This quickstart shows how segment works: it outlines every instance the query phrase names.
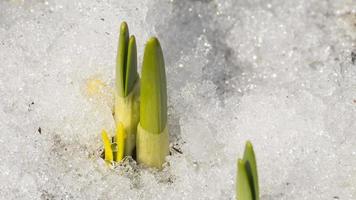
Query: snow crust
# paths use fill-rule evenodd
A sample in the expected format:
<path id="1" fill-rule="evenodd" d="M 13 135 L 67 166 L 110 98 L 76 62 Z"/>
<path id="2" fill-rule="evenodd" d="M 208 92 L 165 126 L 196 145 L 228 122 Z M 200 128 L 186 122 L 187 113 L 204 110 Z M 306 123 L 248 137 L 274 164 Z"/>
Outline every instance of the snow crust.
<path id="1" fill-rule="evenodd" d="M 60 0 L 5 0 L 0 3 L 0 199 L 195 199 L 235 199 L 236 159 L 242 156 L 245 140 L 251 140 L 256 152 L 262 200 L 288 199 L 295 200 L 356 199 L 356 2 L 352 0 L 324 1 L 310 0 L 274 0 L 270 1 L 254 0 L 192 0 L 188 1 L 136 0 L 125 1 L 109 0 Z M 165 55 L 169 101 L 169 123 L 172 153 L 164 170 L 160 172 L 142 168 L 130 159 L 113 169 L 107 167 L 100 157 L 101 150 L 100 129 L 114 130 L 114 124 L 112 116 L 114 71 L 119 25 L 124 20 L 128 22 L 130 31 L 137 39 L 139 60 L 141 64 L 145 41 L 152 35 L 159 36 Z"/>

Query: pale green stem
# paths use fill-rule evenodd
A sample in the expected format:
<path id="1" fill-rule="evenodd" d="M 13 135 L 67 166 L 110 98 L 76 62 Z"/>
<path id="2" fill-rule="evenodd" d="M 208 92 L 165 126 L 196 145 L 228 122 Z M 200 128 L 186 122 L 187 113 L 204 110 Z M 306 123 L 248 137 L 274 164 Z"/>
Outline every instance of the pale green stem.
<path id="1" fill-rule="evenodd" d="M 126 132 L 126 136 L 125 138 L 124 143 L 125 148 L 124 153 L 125 156 L 131 156 L 133 155 L 136 143 L 137 124 L 139 123 L 139 89 L 140 85 L 139 78 L 136 82 L 134 87 L 131 91 L 127 96 L 123 97 L 116 93 L 115 96 L 115 117 L 116 127 L 118 127 L 121 122 Z"/>
<path id="2" fill-rule="evenodd" d="M 153 167 L 155 168 L 162 169 L 162 165 L 164 164 L 166 156 L 169 155 L 169 136 L 167 126 L 166 126 L 161 133 L 156 133 L 150 132 L 142 128 L 139 123 L 137 130 L 137 142 L 136 147 L 137 157 L 137 161 L 149 167 Z"/>

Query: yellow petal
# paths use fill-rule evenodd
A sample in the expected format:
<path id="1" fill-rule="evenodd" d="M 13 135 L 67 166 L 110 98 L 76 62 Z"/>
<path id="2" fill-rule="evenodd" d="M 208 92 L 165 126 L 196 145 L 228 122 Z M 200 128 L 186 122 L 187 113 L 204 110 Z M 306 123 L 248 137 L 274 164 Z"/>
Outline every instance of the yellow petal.
<path id="1" fill-rule="evenodd" d="M 125 139 L 126 135 L 124 127 L 122 123 L 118 123 L 118 125 L 116 131 L 116 142 L 118 146 L 118 149 L 116 161 L 118 161 L 118 162 L 122 160 L 124 156 L 125 143 Z"/>
<path id="2" fill-rule="evenodd" d="M 108 137 L 108 135 L 106 131 L 104 130 L 102 130 L 102 138 L 104 146 L 105 156 L 105 158 L 104 159 L 109 162 L 112 162 L 113 160 L 113 152 L 111 147 L 111 143 Z"/>

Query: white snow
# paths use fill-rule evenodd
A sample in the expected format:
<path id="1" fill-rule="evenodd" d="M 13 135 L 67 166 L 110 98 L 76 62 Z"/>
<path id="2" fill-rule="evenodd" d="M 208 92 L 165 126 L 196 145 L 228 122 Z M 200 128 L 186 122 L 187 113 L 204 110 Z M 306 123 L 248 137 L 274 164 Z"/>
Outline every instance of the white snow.
<path id="1" fill-rule="evenodd" d="M 270 1 L 254 0 L 192 0 L 188 1 L 136 0 L 127 1 L 107 0 L 49 0 L 4 0 L 0 4 L 0 199 L 215 199 L 235 199 L 236 159 L 242 156 L 245 140 L 251 140 L 256 152 L 262 200 L 286 199 L 291 200 L 320 200 L 331 199 L 351 200 L 356 198 L 356 4 L 353 0 L 326 1 L 308 0 L 274 0 Z M 135 35 L 138 43 L 139 63 L 142 63 L 142 55 L 145 41 L 152 35 L 159 36 L 165 55 L 169 100 L 169 123 L 172 146 L 183 154 L 172 149 L 172 153 L 164 170 L 160 172 L 142 168 L 130 159 L 114 169 L 108 168 L 100 157 L 101 149 L 100 131 L 104 128 L 112 131 L 114 126 L 111 110 L 115 60 L 119 25 L 124 20 L 128 22 L 130 33 Z M 92 84 L 100 85 L 92 91 L 87 87 Z"/>

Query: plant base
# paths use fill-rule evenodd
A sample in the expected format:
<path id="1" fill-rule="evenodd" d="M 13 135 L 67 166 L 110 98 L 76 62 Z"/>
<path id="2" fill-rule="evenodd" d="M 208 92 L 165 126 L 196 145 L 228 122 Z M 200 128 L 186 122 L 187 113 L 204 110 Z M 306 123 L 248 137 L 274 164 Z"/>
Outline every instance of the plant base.
<path id="1" fill-rule="evenodd" d="M 166 156 L 169 155 L 169 136 L 167 126 L 165 128 L 161 133 L 153 133 L 149 132 L 142 128 L 140 123 L 137 128 L 136 149 L 137 154 L 137 159 L 138 163 L 142 164 L 149 167 L 154 167 L 162 170 L 162 165 L 164 164 Z"/>

